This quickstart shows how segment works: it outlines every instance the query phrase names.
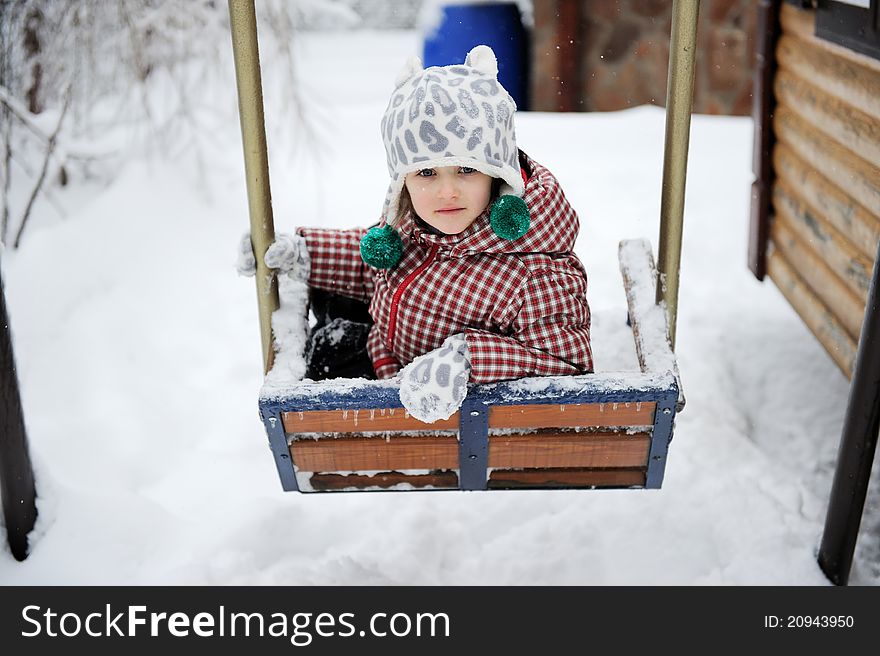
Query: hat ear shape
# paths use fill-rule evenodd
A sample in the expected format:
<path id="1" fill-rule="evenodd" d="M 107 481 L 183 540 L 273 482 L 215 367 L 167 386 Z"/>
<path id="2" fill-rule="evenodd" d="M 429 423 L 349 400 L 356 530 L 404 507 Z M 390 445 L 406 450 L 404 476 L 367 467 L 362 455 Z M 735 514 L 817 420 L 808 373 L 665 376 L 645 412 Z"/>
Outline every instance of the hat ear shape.
<path id="1" fill-rule="evenodd" d="M 421 59 L 416 56 L 411 56 L 406 62 L 398 74 L 395 81 L 395 88 L 399 88 L 401 86 L 407 81 L 424 70 L 423 68 Z"/>
<path id="2" fill-rule="evenodd" d="M 469 52 L 465 60 L 465 65 L 469 66 L 488 76 L 497 77 L 498 71 L 498 66 L 497 59 L 494 52 L 489 46 L 483 45 L 478 45 Z"/>

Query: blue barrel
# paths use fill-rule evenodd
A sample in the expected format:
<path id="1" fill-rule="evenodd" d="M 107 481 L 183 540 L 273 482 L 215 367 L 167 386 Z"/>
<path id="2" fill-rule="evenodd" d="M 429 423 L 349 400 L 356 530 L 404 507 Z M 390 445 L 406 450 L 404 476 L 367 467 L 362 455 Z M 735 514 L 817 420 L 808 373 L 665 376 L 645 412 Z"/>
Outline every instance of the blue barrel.
<path id="1" fill-rule="evenodd" d="M 484 44 L 490 46 L 496 54 L 499 67 L 499 80 L 515 101 L 519 110 L 527 110 L 528 74 L 527 38 L 518 6 L 515 2 L 498 2 L 471 4 L 448 4 L 444 6 L 442 19 L 435 33 L 427 36 L 424 43 L 423 59 L 425 67 L 461 64 L 470 50 L 477 45 Z"/>

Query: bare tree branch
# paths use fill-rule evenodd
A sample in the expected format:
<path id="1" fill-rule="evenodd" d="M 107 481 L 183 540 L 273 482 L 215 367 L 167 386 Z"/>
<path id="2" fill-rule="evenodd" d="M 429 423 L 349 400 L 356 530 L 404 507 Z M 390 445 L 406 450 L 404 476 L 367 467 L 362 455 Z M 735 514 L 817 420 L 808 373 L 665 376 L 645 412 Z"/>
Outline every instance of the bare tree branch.
<path id="1" fill-rule="evenodd" d="M 64 104 L 60 113 L 58 122 L 53 132 L 49 138 L 42 168 L 23 214 L 13 245 L 14 250 L 19 247 L 24 230 L 30 217 L 31 210 L 45 180 L 51 158 L 67 111 L 70 104 L 71 92 L 71 87 L 68 86 L 65 96 Z"/>
<path id="2" fill-rule="evenodd" d="M 3 129 L 3 136 L 4 154 L 2 208 L 2 219 L 0 219 L 0 242 L 5 243 L 8 229 L 10 211 L 9 206 L 9 192 L 11 184 L 11 171 L 12 149 L 11 141 L 12 137 L 11 130 L 11 119 L 4 104 Z"/>
<path id="3" fill-rule="evenodd" d="M 25 126 L 44 146 L 48 146 L 50 138 L 43 129 L 39 127 L 28 110 L 19 102 L 12 97 L 8 90 L 0 85 L 0 104 Z M 102 155 L 93 154 L 77 151 L 64 150 L 65 159 L 89 161 L 100 159 Z M 69 99 L 64 102 L 69 103 Z M 69 95 L 68 91 L 65 95 Z"/>

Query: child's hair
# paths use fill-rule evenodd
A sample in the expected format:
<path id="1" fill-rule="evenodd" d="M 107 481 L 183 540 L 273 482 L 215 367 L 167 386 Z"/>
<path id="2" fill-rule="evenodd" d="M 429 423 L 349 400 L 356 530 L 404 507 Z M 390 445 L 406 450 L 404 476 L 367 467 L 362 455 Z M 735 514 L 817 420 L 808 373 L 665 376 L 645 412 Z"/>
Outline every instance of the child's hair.
<path id="1" fill-rule="evenodd" d="M 411 212 L 414 214 L 414 210 L 411 197 L 405 184 L 401 191 L 398 207 L 398 211 L 393 223 L 394 226 L 399 226 L 402 222 L 407 214 Z"/>
<path id="2" fill-rule="evenodd" d="M 411 212 L 415 215 L 411 197 L 406 186 L 404 185 L 400 194 L 397 214 L 393 222 L 392 226 L 399 226 L 402 222 L 407 214 Z M 489 206 L 499 197 L 501 188 L 504 182 L 501 178 L 492 178 Z"/>

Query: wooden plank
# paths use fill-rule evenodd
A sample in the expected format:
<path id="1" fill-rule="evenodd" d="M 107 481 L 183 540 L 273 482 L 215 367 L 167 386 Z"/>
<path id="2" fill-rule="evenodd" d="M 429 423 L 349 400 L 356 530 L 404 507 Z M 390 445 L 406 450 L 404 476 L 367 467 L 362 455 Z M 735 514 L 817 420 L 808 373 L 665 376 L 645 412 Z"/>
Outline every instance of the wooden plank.
<path id="1" fill-rule="evenodd" d="M 311 487 L 316 491 L 336 491 L 354 488 L 359 489 L 375 488 L 376 487 L 385 489 L 402 484 L 410 485 L 415 488 L 458 489 L 458 477 L 455 471 L 444 471 L 421 474 L 408 474 L 392 471 L 370 475 L 356 474 L 340 475 L 342 474 L 317 473 L 312 475 L 309 480 Z"/>
<path id="2" fill-rule="evenodd" d="M 787 106 L 816 128 L 859 157 L 875 164 L 880 163 L 880 121 L 833 96 L 787 70 L 783 69 L 777 73 L 774 83 L 774 89 L 778 102 Z"/>
<path id="3" fill-rule="evenodd" d="M 851 378 L 856 350 L 856 343 L 836 319 L 831 311 L 827 309 L 785 259 L 784 255 L 770 245 L 771 247 L 768 257 L 768 274 L 792 306 L 846 376 Z"/>
<path id="4" fill-rule="evenodd" d="M 820 215 L 847 237 L 851 244 L 872 262 L 880 239 L 880 219 L 872 215 L 852 198 L 830 182 L 822 175 L 784 144 L 777 144 L 773 151 L 773 160 L 778 178 L 785 181 L 789 186 L 796 190 L 799 196 Z"/>
<path id="5" fill-rule="evenodd" d="M 559 37 L 555 44 L 559 75 L 558 84 L 558 97 L 556 111 L 568 112 L 584 110 L 583 101 L 585 95 L 582 90 L 584 51 L 582 44 L 582 3 L 564 1 L 557 3 L 557 12 L 556 28 Z"/>
<path id="6" fill-rule="evenodd" d="M 640 468 L 628 469 L 538 469 L 516 470 L 494 470 L 489 474 L 488 489 L 551 488 L 631 487 L 644 487 L 646 479 L 645 470 Z"/>
<path id="7" fill-rule="evenodd" d="M 813 208 L 803 201 L 798 192 L 790 187 L 786 181 L 778 180 L 774 187 L 773 201 L 776 214 L 786 217 L 788 227 L 820 256 L 822 260 L 846 285 L 863 307 L 867 298 L 868 290 L 873 269 L 873 262 L 858 250 L 838 231 L 834 228 Z"/>
<path id="8" fill-rule="evenodd" d="M 643 373 L 672 371 L 678 379 L 678 372 L 674 353 L 670 342 L 667 315 L 656 303 L 656 286 L 657 272 L 650 243 L 647 239 L 622 240 L 618 247 L 619 266 L 622 276 L 628 311 L 640 369 Z"/>
<path id="9" fill-rule="evenodd" d="M 489 428 L 542 428 L 643 426 L 652 425 L 656 403 L 652 402 L 629 403 L 567 404 L 569 405 L 547 404 L 496 406 L 490 408 L 488 422 Z"/>
<path id="10" fill-rule="evenodd" d="M 778 66 L 811 83 L 822 90 L 875 119 L 880 121 L 880 72 L 864 65 L 872 59 L 858 55 L 864 62 L 842 57 L 829 52 L 818 45 L 819 40 L 804 40 L 783 33 L 777 44 L 776 55 Z"/>
<path id="11" fill-rule="evenodd" d="M 831 271 L 811 246 L 797 236 L 791 227 L 792 221 L 783 211 L 776 215 L 771 228 L 771 237 L 775 245 L 784 255 L 786 260 L 820 300 L 830 310 L 852 338 L 857 342 L 864 313 L 864 301 L 857 298 L 845 285 L 842 280 Z"/>
<path id="12" fill-rule="evenodd" d="M 428 424 L 411 417 L 403 408 L 383 408 L 381 409 L 342 410 L 287 412 L 281 414 L 286 433 L 336 432 L 343 433 L 353 432 L 429 430 L 459 429 L 459 416 L 457 412 L 446 420 L 441 420 Z"/>
<path id="13" fill-rule="evenodd" d="M 753 133 L 753 156 L 752 171 L 755 177 L 751 190 L 750 218 L 748 248 L 748 267 L 759 281 L 766 275 L 766 255 L 769 227 L 770 192 L 773 176 L 773 171 L 770 156 L 774 138 L 772 128 L 772 115 L 775 105 L 775 98 L 772 92 L 772 82 L 776 67 L 774 53 L 780 30 L 778 4 L 775 0 L 759 0 L 757 4 L 757 28 L 754 34 L 755 42 L 755 63 L 753 75 L 753 94 L 752 117 L 754 126 Z"/>
<path id="14" fill-rule="evenodd" d="M 774 127 L 778 139 L 786 144 L 794 151 L 846 194 L 852 197 L 874 216 L 880 216 L 880 168 L 854 155 L 848 150 L 822 134 L 787 107 L 779 105 L 776 110 L 774 121 Z"/>
<path id="15" fill-rule="evenodd" d="M 521 435 L 494 435 L 489 437 L 488 467 L 508 469 L 519 468 L 549 468 L 570 467 L 589 468 L 604 467 L 646 467 L 650 446 L 650 434 L 644 433 L 629 435 L 618 433 L 566 433 L 553 432 Z"/>
<path id="16" fill-rule="evenodd" d="M 294 440 L 290 445 L 291 456 L 298 471 L 334 472 L 343 471 L 377 471 L 401 469 L 457 469 L 459 465 L 457 436 L 403 436 L 371 437 L 306 439 Z"/>
<path id="17" fill-rule="evenodd" d="M 815 36 L 815 11 L 802 10 L 784 3 L 780 12 L 780 20 L 784 32 L 832 55 L 857 64 L 871 71 L 880 72 L 880 61 L 856 52 L 851 49 Z"/>

